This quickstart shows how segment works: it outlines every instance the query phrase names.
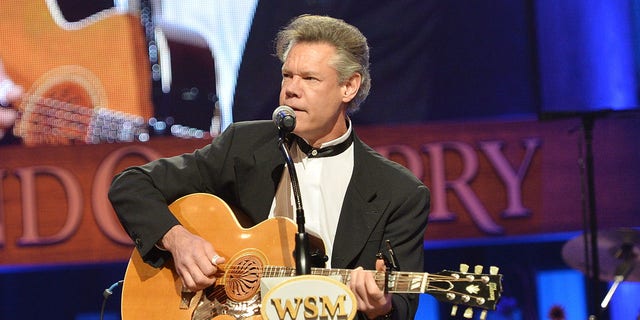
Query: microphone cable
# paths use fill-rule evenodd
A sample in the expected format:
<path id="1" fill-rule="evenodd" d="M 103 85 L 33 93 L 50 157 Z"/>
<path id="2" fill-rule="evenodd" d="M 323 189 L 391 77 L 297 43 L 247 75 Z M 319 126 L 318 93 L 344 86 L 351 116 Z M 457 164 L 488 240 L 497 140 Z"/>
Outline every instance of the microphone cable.
<path id="1" fill-rule="evenodd" d="M 123 280 L 119 280 L 103 291 L 103 298 L 99 320 L 103 320 L 106 303 L 109 297 L 113 294 L 113 290 L 119 286 L 123 284 Z"/>

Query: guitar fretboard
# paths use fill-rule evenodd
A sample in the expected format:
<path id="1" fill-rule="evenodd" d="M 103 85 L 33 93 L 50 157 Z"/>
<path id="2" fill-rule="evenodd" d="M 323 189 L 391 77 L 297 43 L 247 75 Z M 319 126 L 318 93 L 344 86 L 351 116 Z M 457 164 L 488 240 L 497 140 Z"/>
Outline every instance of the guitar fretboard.
<path id="1" fill-rule="evenodd" d="M 137 141 L 144 142 L 149 141 L 151 133 L 158 134 L 169 132 L 175 137 L 191 139 L 210 138 L 209 134 L 202 130 L 176 124 L 166 129 L 167 122 L 158 121 L 154 118 L 146 120 L 140 116 L 104 108 L 87 107 L 49 98 L 42 98 L 34 96 L 28 96 L 24 98 L 26 106 L 18 127 L 14 130 L 16 135 L 21 136 L 27 145 L 34 145 L 51 144 L 58 145 L 81 144 L 95 144 L 107 142 L 130 142 Z M 153 132 L 149 132 L 149 128 L 153 128 Z"/>
<path id="2" fill-rule="evenodd" d="M 407 272 L 390 272 L 388 279 L 388 284 L 389 292 L 398 293 L 423 293 L 428 291 L 429 280 L 434 276 L 427 273 Z M 346 284 L 350 281 L 350 277 L 352 270 L 346 269 L 335 269 L 311 268 L 311 275 L 338 277 L 340 282 Z M 262 277 L 291 277 L 296 276 L 296 272 L 295 268 L 278 266 L 264 266 Z M 385 285 L 385 272 L 367 271 L 373 273 L 377 285 L 382 290 Z"/>
<path id="3" fill-rule="evenodd" d="M 143 117 L 103 108 L 93 108 L 53 99 L 29 96 L 24 99 L 26 107 L 21 119 L 20 125 L 15 133 L 23 138 L 26 145 L 53 144 L 64 145 L 80 143 L 93 144 L 104 142 L 118 142 L 147 141 L 149 135 L 146 122 Z"/>

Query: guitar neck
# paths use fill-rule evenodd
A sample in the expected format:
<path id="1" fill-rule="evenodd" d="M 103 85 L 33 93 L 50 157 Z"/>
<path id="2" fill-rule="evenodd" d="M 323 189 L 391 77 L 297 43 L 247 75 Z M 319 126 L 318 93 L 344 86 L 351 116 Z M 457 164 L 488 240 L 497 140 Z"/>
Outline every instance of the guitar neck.
<path id="1" fill-rule="evenodd" d="M 19 125 L 15 131 L 16 135 L 22 137 L 27 145 L 46 144 L 67 144 L 86 143 L 93 144 L 103 142 L 119 142 L 142 141 L 141 136 L 148 137 L 148 125 L 144 118 L 135 115 L 104 108 L 89 107 L 84 104 L 74 104 L 59 100 L 31 95 L 24 98 L 23 114 Z"/>
<path id="2" fill-rule="evenodd" d="M 389 276 L 388 284 L 389 292 L 394 293 L 428 293 L 428 286 L 431 275 L 427 273 L 409 272 L 403 272 L 393 271 Z M 311 268 L 311 274 L 316 275 L 333 277 L 337 277 L 337 280 L 345 284 L 349 283 L 352 269 L 335 269 Z M 296 276 L 295 268 L 278 266 L 266 266 L 263 271 L 263 277 L 291 277 Z M 373 274 L 378 287 L 383 291 L 385 284 L 385 273 L 376 271 L 366 271 Z"/>
<path id="3" fill-rule="evenodd" d="M 19 126 L 14 130 L 15 134 L 23 138 L 26 145 L 47 144 L 73 144 L 82 143 L 95 144 L 105 142 L 127 142 L 140 141 L 145 142 L 149 140 L 149 131 L 150 121 L 140 116 L 106 108 L 97 108 L 69 103 L 59 100 L 32 95 L 24 97 L 25 106 Z M 209 134 L 205 131 L 180 125 L 176 125 L 177 130 L 170 128 L 160 130 L 164 132 L 170 132 L 173 136 L 183 138 L 210 138 Z M 154 130 L 158 126 L 153 126 Z"/>
<path id="4" fill-rule="evenodd" d="M 440 301 L 494 310 L 502 292 L 502 275 L 498 275 L 498 269 L 492 266 L 490 274 L 482 274 L 480 268 L 476 273 L 460 272 L 445 270 L 432 274 L 428 273 L 393 271 L 386 276 L 385 272 L 371 271 L 378 286 L 383 291 L 386 285 L 389 293 L 426 293 Z M 334 269 L 312 268 L 310 274 L 322 276 L 334 276 L 345 285 L 349 282 L 352 270 L 344 269 Z M 294 268 L 278 266 L 265 266 L 262 273 L 262 277 L 292 277 L 296 275 Z"/>

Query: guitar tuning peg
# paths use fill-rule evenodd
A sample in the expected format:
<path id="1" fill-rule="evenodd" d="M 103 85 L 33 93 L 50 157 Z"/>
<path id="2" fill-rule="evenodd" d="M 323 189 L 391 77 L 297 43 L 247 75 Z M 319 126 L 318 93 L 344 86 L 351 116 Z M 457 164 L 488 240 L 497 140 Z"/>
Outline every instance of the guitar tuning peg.
<path id="1" fill-rule="evenodd" d="M 469 265 L 465 264 L 460 264 L 460 271 L 463 273 L 467 273 L 469 269 Z"/>
<path id="2" fill-rule="evenodd" d="M 453 305 L 451 311 L 450 315 L 452 316 L 456 316 L 458 308 L 458 306 L 457 305 Z"/>
<path id="3" fill-rule="evenodd" d="M 487 314 L 487 310 L 482 310 L 482 311 L 479 318 L 481 320 L 486 320 Z"/>
<path id="4" fill-rule="evenodd" d="M 470 307 L 466 309 L 465 310 L 463 314 L 463 317 L 467 319 L 471 319 L 473 316 L 473 309 Z"/>
<path id="5" fill-rule="evenodd" d="M 499 267 L 495 266 L 491 266 L 490 269 L 490 274 L 493 275 L 497 275 L 499 271 Z"/>
<path id="6" fill-rule="evenodd" d="M 474 273 L 479 274 L 481 274 L 483 270 L 483 266 L 481 265 L 476 265 L 474 268 Z"/>

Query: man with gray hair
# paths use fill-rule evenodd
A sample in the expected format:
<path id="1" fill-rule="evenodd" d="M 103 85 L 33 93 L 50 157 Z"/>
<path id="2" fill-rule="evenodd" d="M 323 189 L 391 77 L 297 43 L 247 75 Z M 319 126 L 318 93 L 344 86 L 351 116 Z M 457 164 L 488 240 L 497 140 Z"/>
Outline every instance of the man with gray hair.
<path id="1" fill-rule="evenodd" d="M 367 97 L 371 82 L 369 72 L 369 50 L 366 39 L 358 29 L 341 20 L 324 16 L 304 15 L 294 19 L 277 34 L 276 53 L 282 62 L 282 78 L 279 103 L 290 107 L 295 114 L 296 126 L 287 136 L 288 150 L 293 161 L 305 211 L 306 229 L 325 243 L 327 267 L 353 269 L 348 285 L 356 297 L 360 319 L 413 319 L 418 303 L 417 295 L 411 294 L 391 294 L 378 287 L 369 269 L 383 270 L 385 266 L 376 254 L 387 250 L 387 242 L 392 245 L 398 267 L 404 271 L 423 271 L 423 242 L 428 216 L 430 193 L 426 186 L 404 167 L 381 156 L 358 138 L 349 117 Z M 170 258 L 185 287 L 194 292 L 214 285 L 219 265 L 231 257 L 220 257 L 215 249 L 225 243 L 211 243 L 183 227 L 166 206 L 187 194 L 204 192 L 214 194 L 249 217 L 253 225 L 278 215 L 296 219 L 290 176 L 278 147 L 279 129 L 270 121 L 235 122 L 208 145 L 191 153 L 157 160 L 141 166 L 128 168 L 115 177 L 109 195 L 115 211 L 145 261 L 154 266 L 161 266 Z"/>

